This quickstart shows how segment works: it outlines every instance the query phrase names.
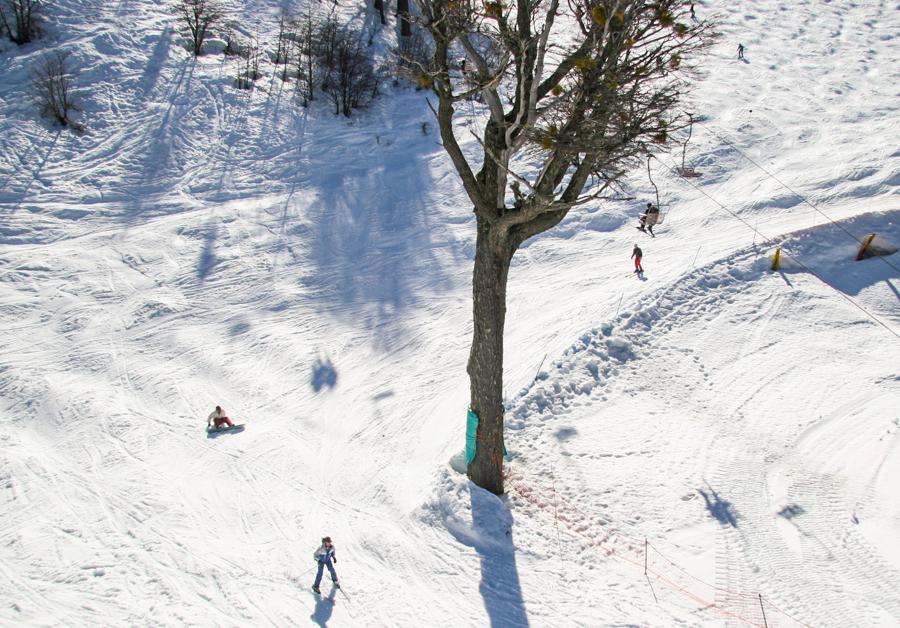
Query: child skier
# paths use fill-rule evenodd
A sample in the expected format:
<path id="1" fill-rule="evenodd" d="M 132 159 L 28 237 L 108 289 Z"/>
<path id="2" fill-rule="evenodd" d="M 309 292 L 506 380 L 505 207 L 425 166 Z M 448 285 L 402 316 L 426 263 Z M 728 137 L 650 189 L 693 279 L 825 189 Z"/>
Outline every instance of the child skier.
<path id="1" fill-rule="evenodd" d="M 639 274 L 639 275 L 643 273 L 642 264 L 641 266 L 642 251 L 636 242 L 631 257 L 634 258 L 635 266 L 635 273 Z"/>
<path id="2" fill-rule="evenodd" d="M 320 594 L 320 585 L 323 574 L 323 569 L 327 567 L 335 587 L 340 588 L 337 575 L 334 567 L 332 563 L 336 563 L 335 549 L 330 537 L 327 536 L 322 539 L 322 544 L 314 553 L 314 558 L 317 563 L 317 573 L 315 582 L 312 588 L 315 593 Z"/>
<path id="3" fill-rule="evenodd" d="M 229 427 L 234 427 L 233 422 L 227 416 L 225 412 L 218 404 L 215 409 L 208 417 L 208 428 L 212 425 L 215 429 L 219 429 L 222 425 L 226 425 Z"/>

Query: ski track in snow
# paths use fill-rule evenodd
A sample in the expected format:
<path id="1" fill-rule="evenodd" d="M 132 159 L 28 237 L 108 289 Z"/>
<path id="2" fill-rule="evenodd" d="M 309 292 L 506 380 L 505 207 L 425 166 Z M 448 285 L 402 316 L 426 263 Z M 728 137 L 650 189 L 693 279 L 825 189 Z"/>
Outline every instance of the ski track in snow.
<path id="1" fill-rule="evenodd" d="M 838 294 L 847 295 L 896 332 L 899 328 L 897 257 L 853 263 L 856 244 L 807 203 L 806 198 L 860 239 L 870 232 L 898 245 L 896 124 L 900 17 L 889 3 L 696 3 L 699 14 L 721 13 L 724 31 L 689 106 L 703 115 L 686 154 L 703 176 L 692 184 L 668 173 L 679 151 L 652 164 L 667 215 L 655 239 L 643 239 L 647 282 L 628 275 L 635 207 L 603 204 L 583 208 L 518 252 L 511 271 L 506 336 L 508 495 L 499 500 L 473 487 L 446 463 L 463 445 L 474 228 L 468 205 L 440 145 L 422 92 L 392 89 L 367 112 L 350 120 L 334 118 L 323 101 L 303 110 L 266 62 L 256 90 L 234 90 L 235 61 L 212 55 L 195 60 L 182 48 L 177 23 L 156 2 L 60 0 L 51 36 L 21 50 L 2 43 L 0 97 L 0 321 L 5 335 L 0 360 L 0 623 L 31 625 L 161 624 L 244 625 L 762 626 L 761 594 L 769 626 L 900 626 L 900 514 L 895 487 L 900 468 L 900 354 L 897 339 Z M 46 45 L 70 51 L 83 79 L 84 136 L 63 133 L 36 118 L 20 87 Z M 335 537 L 345 594 L 312 595 L 313 549 L 324 533 Z M 227 3 L 243 34 L 269 31 L 278 14 L 277 2 Z M 219 402 L 247 431 L 206 438 L 202 419 Z M 457 113 L 464 150 L 478 151 L 467 130 L 478 105 L 470 102 Z M 765 270 L 776 243 L 787 253 L 782 273 Z M 629 182 L 639 199 L 653 193 L 642 171 Z M 703 192 L 758 229 L 756 236 Z M 387 30 L 374 38 L 379 51 L 394 38 Z M 745 63 L 734 60 L 738 40 L 747 47 Z M 775 174 L 789 190 L 747 160 Z"/>

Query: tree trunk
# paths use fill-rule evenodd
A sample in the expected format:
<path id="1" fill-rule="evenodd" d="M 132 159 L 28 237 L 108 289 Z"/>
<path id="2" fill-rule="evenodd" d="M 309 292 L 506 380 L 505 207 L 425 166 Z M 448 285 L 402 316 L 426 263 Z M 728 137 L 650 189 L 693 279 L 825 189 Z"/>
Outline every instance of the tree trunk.
<path id="1" fill-rule="evenodd" d="M 373 2 L 375 10 L 378 10 L 381 24 L 384 25 L 386 24 L 386 20 L 384 10 L 384 0 L 374 0 Z"/>
<path id="2" fill-rule="evenodd" d="M 407 37 L 412 35 L 409 11 L 409 0 L 397 0 L 397 13 L 400 19 L 400 32 L 401 36 Z"/>
<path id="3" fill-rule="evenodd" d="M 479 417 L 475 459 L 468 466 L 467 475 L 475 484 L 496 494 L 503 494 L 503 400 L 502 396 L 503 356 L 503 342 L 506 306 L 506 293 L 509 267 L 514 250 L 509 244 L 506 234 L 498 234 L 483 217 L 478 217 L 476 248 L 473 278 L 473 310 L 474 328 L 472 345 L 467 370 L 470 377 L 471 407 Z"/>

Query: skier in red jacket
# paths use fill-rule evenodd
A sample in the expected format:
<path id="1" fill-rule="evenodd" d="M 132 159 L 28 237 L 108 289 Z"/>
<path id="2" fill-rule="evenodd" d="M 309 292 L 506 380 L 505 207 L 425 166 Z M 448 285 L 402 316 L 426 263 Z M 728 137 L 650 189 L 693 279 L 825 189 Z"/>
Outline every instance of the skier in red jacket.
<path id="1" fill-rule="evenodd" d="M 642 251 L 636 242 L 635 243 L 631 257 L 634 258 L 635 266 L 635 273 L 642 274 L 643 272 L 641 263 L 642 255 Z"/>

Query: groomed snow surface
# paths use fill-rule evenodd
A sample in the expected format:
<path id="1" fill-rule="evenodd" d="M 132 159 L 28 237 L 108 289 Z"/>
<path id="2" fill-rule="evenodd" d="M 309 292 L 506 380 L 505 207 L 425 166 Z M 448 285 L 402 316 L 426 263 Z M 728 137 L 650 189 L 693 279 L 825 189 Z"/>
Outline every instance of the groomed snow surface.
<path id="1" fill-rule="evenodd" d="M 689 106 L 705 120 L 695 128 L 687 158 L 704 176 L 688 182 L 668 173 L 680 153 L 652 163 L 667 215 L 654 240 L 634 229 L 636 213 L 653 191 L 642 171 L 628 185 L 638 201 L 587 206 L 518 252 L 511 275 L 506 342 L 508 493 L 501 500 L 472 486 L 454 467 L 464 443 L 474 224 L 458 181 L 439 144 L 423 93 L 389 86 L 371 109 L 349 120 L 333 117 L 326 102 L 303 110 L 270 64 L 252 92 L 233 88 L 237 61 L 213 55 L 192 59 L 161 2 L 60 0 L 46 38 L 20 49 L 4 42 L 0 65 L 0 621 L 5 625 L 651 626 L 900 626 L 900 259 L 897 254 L 856 262 L 857 240 L 875 232 L 881 245 L 900 245 L 898 11 L 889 2 L 697 2 L 699 17 L 720 13 L 723 35 Z M 40 120 L 24 95 L 29 66 L 48 48 L 72 52 L 87 133 L 79 137 Z M 326 533 L 335 540 L 343 590 L 312 595 L 313 550 Z M 279 2 L 230 2 L 231 16 L 248 32 L 272 33 Z M 219 403 L 247 430 L 207 438 L 205 417 Z M 644 248 L 645 280 L 633 276 L 628 256 L 635 241 Z M 468 104 L 459 111 L 460 130 L 478 125 Z M 375 49 L 383 50 L 394 38 L 390 28 L 375 33 Z M 780 272 L 769 269 L 776 245 L 784 251 Z M 745 62 L 734 59 L 738 41 L 747 46 Z"/>

